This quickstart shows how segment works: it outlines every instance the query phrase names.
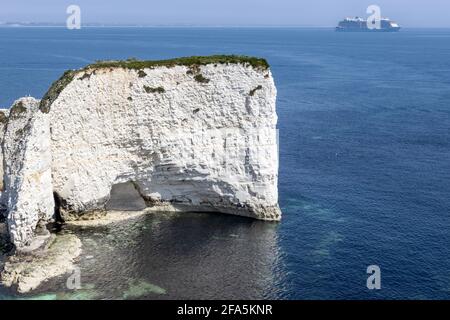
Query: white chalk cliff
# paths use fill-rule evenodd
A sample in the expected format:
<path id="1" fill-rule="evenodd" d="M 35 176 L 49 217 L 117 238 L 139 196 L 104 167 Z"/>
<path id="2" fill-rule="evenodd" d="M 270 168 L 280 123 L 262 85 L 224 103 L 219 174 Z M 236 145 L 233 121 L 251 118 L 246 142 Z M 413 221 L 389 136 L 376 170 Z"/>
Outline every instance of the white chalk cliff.
<path id="1" fill-rule="evenodd" d="M 4 191 L 2 195 L 2 203 L 7 209 L 8 229 L 12 243 L 22 246 L 31 240 L 35 234 L 36 228 L 40 221 L 45 222 L 51 219 L 54 213 L 54 207 L 51 172 L 50 135 L 50 128 L 47 115 L 39 111 L 39 101 L 33 98 L 22 98 L 14 103 L 10 111 L 3 138 L 4 182 Z"/>
<path id="2" fill-rule="evenodd" d="M 37 226 L 60 216 L 64 219 L 78 219 L 89 213 L 105 211 L 111 196 L 111 191 L 116 185 L 131 184 L 150 210 L 219 212 L 275 221 L 280 219 L 277 185 L 278 168 L 276 99 L 276 90 L 271 73 L 264 60 L 244 57 L 221 56 L 217 57 L 198 57 L 158 62 L 108 62 L 92 65 L 80 70 L 68 72 L 55 83 L 37 107 L 38 102 L 31 98 L 19 100 L 11 110 L 4 132 L 3 151 L 5 169 L 3 202 L 7 207 L 7 218 L 11 239 L 17 248 L 26 247 L 32 240 Z"/>
<path id="3" fill-rule="evenodd" d="M 4 133 L 6 126 L 7 120 L 8 122 L 9 109 L 0 109 L 0 146 L 4 135 Z M 4 172 L 3 165 L 3 155 L 1 151 L 0 153 L 0 199 L 1 197 L 1 193 L 2 193 L 4 189 L 3 184 L 3 170 Z M 1 206 L 1 202 L 0 200 L 0 204 Z M 2 213 L 0 213 L 1 217 Z"/>

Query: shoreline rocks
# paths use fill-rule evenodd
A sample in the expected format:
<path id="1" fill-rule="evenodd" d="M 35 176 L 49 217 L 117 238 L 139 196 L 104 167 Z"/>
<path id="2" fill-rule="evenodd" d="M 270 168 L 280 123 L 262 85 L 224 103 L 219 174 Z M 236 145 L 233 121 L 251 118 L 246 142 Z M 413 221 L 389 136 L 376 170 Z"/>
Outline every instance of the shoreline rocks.
<path id="1" fill-rule="evenodd" d="M 73 270 L 74 265 L 74 261 L 81 253 L 81 242 L 79 238 L 72 234 L 67 234 L 63 235 L 52 235 L 52 241 L 49 242 L 46 248 L 34 251 L 31 253 L 20 253 L 7 257 L 0 275 L 0 283 L 7 287 L 15 287 L 19 293 L 27 293 L 37 288 L 41 283 L 54 277 L 62 275 Z"/>

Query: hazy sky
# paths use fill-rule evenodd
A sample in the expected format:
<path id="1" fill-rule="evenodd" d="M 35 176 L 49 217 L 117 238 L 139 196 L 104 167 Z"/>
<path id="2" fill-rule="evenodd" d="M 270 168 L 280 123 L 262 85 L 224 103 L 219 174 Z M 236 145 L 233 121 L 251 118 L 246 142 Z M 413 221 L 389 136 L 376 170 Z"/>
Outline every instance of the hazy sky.
<path id="1" fill-rule="evenodd" d="M 67 5 L 76 4 L 80 6 L 82 11 L 82 22 L 87 23 L 169 25 L 287 25 L 314 26 L 334 26 L 339 19 L 348 16 L 367 16 L 365 12 L 368 5 L 377 4 L 382 8 L 382 15 L 398 21 L 402 26 L 417 27 L 450 27 L 450 0 L 294 0 L 160 0 L 32 0 L 0 0 L 0 21 L 43 22 L 63 22 L 67 19 L 66 11 Z"/>

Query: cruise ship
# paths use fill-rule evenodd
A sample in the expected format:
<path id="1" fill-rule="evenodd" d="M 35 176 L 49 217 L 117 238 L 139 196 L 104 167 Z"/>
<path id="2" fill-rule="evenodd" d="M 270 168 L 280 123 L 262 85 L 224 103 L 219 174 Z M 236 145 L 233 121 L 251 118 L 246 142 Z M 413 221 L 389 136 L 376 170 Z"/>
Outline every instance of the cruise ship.
<path id="1" fill-rule="evenodd" d="M 353 18 L 347 18 L 339 22 L 338 26 L 336 27 L 336 31 L 345 32 L 396 32 L 401 29 L 398 23 L 394 22 L 387 18 L 381 18 L 380 29 L 369 29 L 367 25 L 367 20 L 363 19 L 359 17 Z"/>

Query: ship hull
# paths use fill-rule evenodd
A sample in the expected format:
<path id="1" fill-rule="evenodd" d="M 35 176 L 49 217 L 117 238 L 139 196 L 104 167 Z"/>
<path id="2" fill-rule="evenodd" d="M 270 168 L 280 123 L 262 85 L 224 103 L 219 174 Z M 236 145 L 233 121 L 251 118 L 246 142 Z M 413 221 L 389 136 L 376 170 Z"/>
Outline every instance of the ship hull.
<path id="1" fill-rule="evenodd" d="M 387 28 L 377 29 L 359 28 L 344 28 L 336 27 L 336 31 L 339 32 L 396 32 L 400 31 L 401 28 Z"/>

